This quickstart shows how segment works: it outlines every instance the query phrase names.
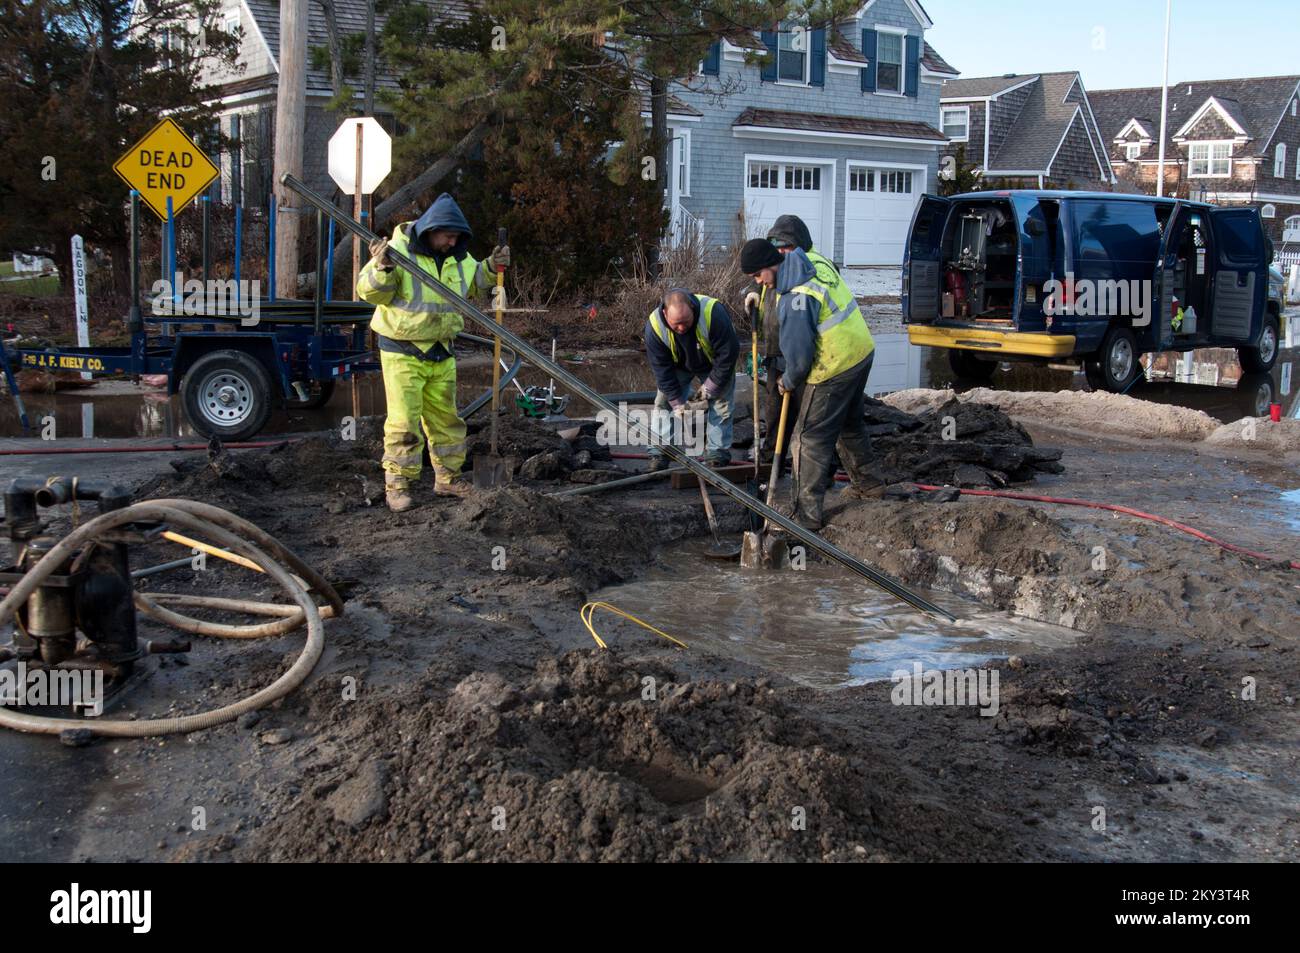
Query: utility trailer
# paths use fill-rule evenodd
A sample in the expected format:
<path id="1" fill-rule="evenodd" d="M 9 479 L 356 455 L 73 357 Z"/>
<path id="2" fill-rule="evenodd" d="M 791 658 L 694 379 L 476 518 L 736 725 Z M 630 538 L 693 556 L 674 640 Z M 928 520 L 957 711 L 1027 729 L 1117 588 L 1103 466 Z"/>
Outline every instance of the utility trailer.
<path id="1" fill-rule="evenodd" d="M 132 301 L 127 322 L 130 344 L 124 347 L 53 347 L 42 349 L 9 348 L 1 352 L 13 370 L 81 371 L 96 375 L 166 375 L 168 394 L 179 394 L 186 421 L 202 436 L 232 442 L 250 439 L 262 430 L 276 405 L 310 409 L 327 403 L 337 383 L 359 373 L 378 371 L 381 365 L 366 339 L 373 306 L 361 301 L 325 301 L 325 216 L 317 214 L 316 292 L 313 300 L 257 299 L 255 323 L 230 310 L 211 296 L 204 267 L 204 310 L 174 315 L 173 309 L 142 309 L 140 294 L 139 241 L 139 197 L 131 195 L 131 263 Z M 516 357 L 500 383 L 508 387 L 521 366 Z M 475 412 L 491 395 L 482 395 L 461 412 L 466 415 Z M 486 344 L 491 341 L 474 335 L 460 335 L 465 340 Z"/>

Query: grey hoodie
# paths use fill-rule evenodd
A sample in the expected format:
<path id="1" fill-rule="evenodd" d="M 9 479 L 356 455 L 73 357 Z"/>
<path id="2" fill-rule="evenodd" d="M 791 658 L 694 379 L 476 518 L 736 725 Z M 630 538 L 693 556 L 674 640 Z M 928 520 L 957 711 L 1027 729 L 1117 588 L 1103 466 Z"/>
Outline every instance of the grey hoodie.
<path id="1" fill-rule="evenodd" d="M 820 322 L 821 303 L 811 295 L 790 294 L 791 289 L 817 277 L 813 265 L 801 249 L 796 248 L 787 253 L 777 272 L 776 289 L 780 295 L 778 308 L 780 349 L 785 362 L 783 377 L 787 389 L 796 389 L 804 383 L 815 361 L 818 336 L 817 327 Z"/>

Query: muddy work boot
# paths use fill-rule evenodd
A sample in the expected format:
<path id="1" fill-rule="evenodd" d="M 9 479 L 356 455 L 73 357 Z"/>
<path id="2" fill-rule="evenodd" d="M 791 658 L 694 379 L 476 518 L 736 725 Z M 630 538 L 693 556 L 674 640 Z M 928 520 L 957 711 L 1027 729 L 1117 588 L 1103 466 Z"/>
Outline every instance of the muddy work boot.
<path id="1" fill-rule="evenodd" d="M 391 511 L 395 513 L 400 513 L 410 509 L 414 502 L 410 492 L 410 485 L 407 479 L 396 474 L 385 473 L 385 496 L 387 504 Z"/>
<path id="2" fill-rule="evenodd" d="M 806 517 L 796 505 L 787 503 L 774 507 L 778 513 L 810 532 L 817 533 L 823 528 L 823 521 L 819 518 Z M 780 526 L 773 526 L 772 531 L 778 533 L 784 532 Z"/>
<path id="3" fill-rule="evenodd" d="M 841 497 L 845 500 L 859 500 L 880 499 L 887 485 L 871 478 L 853 479 L 840 493 Z"/>
<path id="4" fill-rule="evenodd" d="M 434 492 L 437 497 L 447 497 L 464 498 L 472 493 L 472 485 L 467 474 L 460 473 L 453 475 L 448 472 L 440 472 L 435 475 Z"/>

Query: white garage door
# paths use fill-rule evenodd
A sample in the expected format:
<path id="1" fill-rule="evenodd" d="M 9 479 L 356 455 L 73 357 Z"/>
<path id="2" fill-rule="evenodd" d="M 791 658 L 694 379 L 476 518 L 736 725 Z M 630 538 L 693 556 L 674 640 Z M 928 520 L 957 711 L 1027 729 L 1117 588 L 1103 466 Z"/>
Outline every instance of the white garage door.
<path id="1" fill-rule="evenodd" d="M 831 258 L 833 247 L 833 216 L 829 207 L 833 186 L 831 179 L 834 163 L 796 162 L 750 158 L 746 162 L 745 205 L 747 238 L 766 236 L 768 230 L 780 215 L 797 215 L 806 223 L 816 248 Z"/>
<path id="2" fill-rule="evenodd" d="M 924 169 L 903 169 L 849 164 L 845 207 L 845 265 L 901 265 L 905 243 L 912 216 L 925 184 Z"/>

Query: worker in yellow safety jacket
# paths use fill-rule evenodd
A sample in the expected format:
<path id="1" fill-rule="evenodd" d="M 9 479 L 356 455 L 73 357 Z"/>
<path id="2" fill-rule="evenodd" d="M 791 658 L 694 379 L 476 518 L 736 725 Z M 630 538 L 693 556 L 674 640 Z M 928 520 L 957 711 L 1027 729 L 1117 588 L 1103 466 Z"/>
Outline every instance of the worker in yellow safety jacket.
<path id="1" fill-rule="evenodd" d="M 762 342 L 762 367 L 766 371 L 762 418 L 767 424 L 767 432 L 759 453 L 760 463 L 770 465 L 774 449 L 781 396 L 778 383 L 785 364 L 780 352 L 778 322 L 778 294 L 774 288 L 759 286 L 758 290 L 749 292 L 745 298 L 746 313 L 752 317 Z M 836 288 L 843 280 L 831 260 L 816 250 L 806 223 L 798 215 L 784 214 L 776 218 L 766 235 L 767 240 L 783 255 L 796 248 L 801 248 L 812 264 L 818 281 L 829 288 Z M 798 406 L 801 394 L 796 392 L 791 400 Z"/>
<path id="2" fill-rule="evenodd" d="M 371 257 L 357 279 L 357 294 L 377 308 L 370 324 L 377 338 L 386 398 L 383 465 L 387 504 L 396 513 L 412 507 L 411 481 L 419 479 L 426 438 L 435 474 L 434 494 L 441 496 L 464 496 L 469 484 L 460 472 L 466 457 L 466 427 L 456 410 L 456 367 L 451 342 L 465 323 L 447 299 L 392 262 L 388 249 L 410 256 L 424 270 L 464 298 L 479 297 L 495 285 L 495 268 L 510 265 L 509 247 L 498 246 L 480 263 L 467 250 L 473 234 L 463 213 L 451 195 L 444 193 L 416 221 L 399 224 L 390 239 L 371 243 Z"/>
<path id="3" fill-rule="evenodd" d="M 873 456 L 863 417 L 865 390 L 874 355 L 874 340 L 854 296 L 844 281 L 830 287 L 822 282 L 812 262 L 800 247 L 783 255 L 766 239 L 753 239 L 741 248 L 741 268 L 761 285 L 779 293 L 778 318 L 781 351 L 785 364 L 777 385 L 782 393 L 803 390 L 791 436 L 791 504 L 785 513 L 806 529 L 817 531 L 823 526 L 823 504 L 837 448 L 856 495 L 871 495 L 878 491 L 880 481 L 871 473 Z"/>

